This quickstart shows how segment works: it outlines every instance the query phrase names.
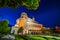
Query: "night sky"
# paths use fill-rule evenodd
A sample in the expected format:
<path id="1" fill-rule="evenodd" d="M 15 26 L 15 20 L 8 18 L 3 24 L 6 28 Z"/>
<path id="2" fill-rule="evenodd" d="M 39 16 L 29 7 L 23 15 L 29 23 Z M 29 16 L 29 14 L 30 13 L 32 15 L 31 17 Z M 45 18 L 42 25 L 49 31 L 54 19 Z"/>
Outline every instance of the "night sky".
<path id="1" fill-rule="evenodd" d="M 14 25 L 16 23 L 16 19 L 19 18 L 22 12 L 26 12 L 31 19 L 34 15 L 36 21 L 41 24 L 45 25 L 47 27 L 51 27 L 52 28 L 57 25 L 60 26 L 60 1 L 58 0 L 41 0 L 39 7 L 37 10 L 29 10 L 27 9 L 23 6 L 19 6 L 15 9 L 6 7 L 0 8 L 0 20 L 5 19 L 7 19 L 8 20 L 10 25 Z"/>

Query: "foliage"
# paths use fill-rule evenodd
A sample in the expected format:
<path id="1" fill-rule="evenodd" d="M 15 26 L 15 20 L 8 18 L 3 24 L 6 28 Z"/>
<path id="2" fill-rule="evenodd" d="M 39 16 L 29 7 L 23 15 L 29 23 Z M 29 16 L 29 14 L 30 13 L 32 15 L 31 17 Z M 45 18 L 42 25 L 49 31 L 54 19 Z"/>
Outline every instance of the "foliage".
<path id="1" fill-rule="evenodd" d="M 46 30 L 45 26 L 44 28 L 43 26 L 41 30 L 43 34 L 44 34 Z"/>
<path id="2" fill-rule="evenodd" d="M 39 6 L 39 4 L 40 0 L 28 0 L 25 2 L 23 2 L 23 5 L 27 7 L 26 8 L 30 9 L 34 9 L 34 10 L 38 8 Z"/>
<path id="3" fill-rule="evenodd" d="M 28 8 L 29 9 L 33 9 L 34 10 L 38 8 L 40 0 L 0 0 L 0 7 L 9 6 L 7 7 L 15 8 L 20 5 L 22 5 Z"/>
<path id="4" fill-rule="evenodd" d="M 0 23 L 0 33 L 7 33 L 10 29 L 8 26 L 8 21 L 6 20 L 1 20 Z"/>
<path id="5" fill-rule="evenodd" d="M 18 31 L 19 34 L 19 32 L 22 33 L 23 31 L 23 27 L 20 27 Z"/>

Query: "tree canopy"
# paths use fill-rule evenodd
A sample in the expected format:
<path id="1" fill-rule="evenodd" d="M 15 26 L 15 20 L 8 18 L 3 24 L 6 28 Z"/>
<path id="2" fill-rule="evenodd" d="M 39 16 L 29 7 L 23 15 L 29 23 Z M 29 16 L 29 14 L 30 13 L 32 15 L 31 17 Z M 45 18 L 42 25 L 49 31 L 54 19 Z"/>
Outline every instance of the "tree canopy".
<path id="1" fill-rule="evenodd" d="M 24 28 L 23 30 L 23 27 L 20 27 L 18 31 L 18 33 L 21 32 L 19 33 L 23 32 Z"/>
<path id="2" fill-rule="evenodd" d="M 16 8 L 16 7 L 21 5 L 27 7 L 25 8 L 36 10 L 38 8 L 40 0 L 0 0 L 0 7 L 2 7 L 7 6 L 12 8 Z"/>
<path id="3" fill-rule="evenodd" d="M 0 33 L 7 33 L 10 29 L 8 25 L 8 21 L 6 20 L 0 20 Z"/>

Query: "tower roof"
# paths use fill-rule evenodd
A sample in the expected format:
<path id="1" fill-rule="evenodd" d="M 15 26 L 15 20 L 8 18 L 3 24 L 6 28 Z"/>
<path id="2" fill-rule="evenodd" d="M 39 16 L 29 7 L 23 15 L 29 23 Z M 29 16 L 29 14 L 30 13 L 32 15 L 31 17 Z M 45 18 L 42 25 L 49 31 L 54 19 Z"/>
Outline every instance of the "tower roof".
<path id="1" fill-rule="evenodd" d="M 28 17 L 27 14 L 28 13 L 22 12 L 21 15 L 21 17 Z"/>
<path id="2" fill-rule="evenodd" d="M 27 13 L 26 12 L 22 12 L 21 15 L 27 15 Z"/>

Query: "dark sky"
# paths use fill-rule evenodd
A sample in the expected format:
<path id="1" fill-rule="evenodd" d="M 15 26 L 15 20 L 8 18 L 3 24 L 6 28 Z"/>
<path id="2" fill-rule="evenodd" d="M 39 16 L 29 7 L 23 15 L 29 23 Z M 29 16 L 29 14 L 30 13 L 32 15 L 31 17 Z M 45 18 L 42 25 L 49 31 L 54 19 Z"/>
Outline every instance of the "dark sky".
<path id="1" fill-rule="evenodd" d="M 19 18 L 22 12 L 26 12 L 31 19 L 34 15 L 36 21 L 39 23 L 40 23 L 46 26 L 47 27 L 51 27 L 52 28 L 57 25 L 60 26 L 60 1 L 58 0 L 41 0 L 39 7 L 37 10 L 29 10 L 27 9 L 23 6 L 19 6 L 15 9 L 6 7 L 0 8 L 0 21 L 1 19 L 5 19 L 9 20 L 9 24 L 12 25 L 14 25 L 16 23 L 16 19 Z"/>

